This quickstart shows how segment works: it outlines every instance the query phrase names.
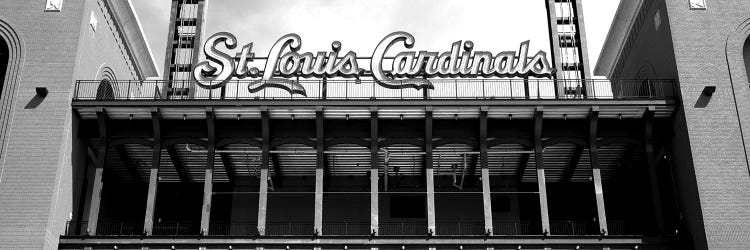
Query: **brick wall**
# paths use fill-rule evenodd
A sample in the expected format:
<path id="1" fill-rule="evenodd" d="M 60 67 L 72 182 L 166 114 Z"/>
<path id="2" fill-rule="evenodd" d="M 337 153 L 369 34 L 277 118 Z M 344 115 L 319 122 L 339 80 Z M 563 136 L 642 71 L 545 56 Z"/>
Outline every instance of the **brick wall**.
<path id="1" fill-rule="evenodd" d="M 734 48 L 736 41 L 727 42 L 728 38 L 747 35 L 739 34 L 738 26 L 750 18 L 750 1 L 742 0 L 729 0 L 725 1 L 708 1 L 708 10 L 689 10 L 688 1 L 667 1 L 667 9 L 673 42 L 686 126 L 700 201 L 708 249 L 750 249 L 750 173 L 748 169 L 747 149 L 745 145 L 750 131 L 750 92 L 745 78 L 737 76 L 746 72 L 739 70 L 730 70 L 731 65 L 745 64 L 730 58 L 736 58 L 737 50 L 727 52 L 727 48 Z M 705 108 L 696 107 L 696 103 L 704 86 L 717 86 L 716 92 Z M 743 38 L 738 46 L 742 48 Z"/>
<path id="2" fill-rule="evenodd" d="M 95 0 L 80 1 L 64 1 L 62 12 L 44 12 L 44 1 L 0 1 L 0 19 L 10 24 L 22 41 L 23 58 L 20 83 L 15 94 L 11 125 L 3 133 L 7 134 L 6 149 L 0 164 L 0 227 L 0 249 L 56 249 L 59 237 L 73 209 L 74 195 L 80 191 L 74 189 L 74 173 L 72 161 L 81 162 L 83 155 L 75 141 L 75 128 L 70 106 L 74 79 L 93 79 L 102 64 L 107 65 L 116 72 L 118 79 L 132 79 L 134 74 L 132 67 L 128 66 L 128 55 L 122 53 L 117 43 L 117 35 L 103 10 L 103 2 Z M 50 93 L 37 106 L 29 105 L 35 94 L 35 87 L 46 87 Z M 98 25 L 96 33 L 88 25 L 92 10 L 98 19 Z"/>

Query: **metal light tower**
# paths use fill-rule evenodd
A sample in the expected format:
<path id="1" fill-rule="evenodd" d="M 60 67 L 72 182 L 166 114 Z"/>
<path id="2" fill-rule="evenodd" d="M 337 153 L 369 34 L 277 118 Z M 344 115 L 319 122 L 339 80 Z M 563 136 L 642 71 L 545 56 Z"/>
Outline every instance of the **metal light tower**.
<path id="1" fill-rule="evenodd" d="M 553 61 L 553 66 L 558 71 L 553 75 L 558 79 L 562 80 L 575 79 L 591 79 L 588 57 L 587 44 L 581 0 L 545 0 L 548 13 L 549 30 Z M 557 94 L 563 96 L 580 97 L 584 97 L 593 91 L 591 86 L 587 86 L 586 81 L 561 81 L 562 84 L 557 86 Z M 580 86 L 581 82 L 584 86 Z"/>
<path id="2" fill-rule="evenodd" d="M 161 87 L 161 94 L 162 98 L 178 99 L 193 97 L 195 94 L 195 85 L 192 81 L 192 70 L 198 59 L 201 37 L 204 33 L 206 12 L 206 0 L 172 0 L 171 14 L 164 67 L 164 78 L 165 82 Z"/>

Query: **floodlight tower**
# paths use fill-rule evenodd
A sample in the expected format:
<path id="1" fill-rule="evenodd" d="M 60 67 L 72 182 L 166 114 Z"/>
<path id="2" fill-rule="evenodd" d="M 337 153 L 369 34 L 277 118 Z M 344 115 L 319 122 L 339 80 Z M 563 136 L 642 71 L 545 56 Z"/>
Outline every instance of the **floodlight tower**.
<path id="1" fill-rule="evenodd" d="M 194 97 L 196 89 L 192 79 L 192 68 L 197 64 L 200 47 L 201 38 L 204 32 L 206 16 L 206 5 L 207 0 L 172 0 L 170 22 L 169 26 L 163 77 L 164 82 L 161 86 L 161 98 L 177 99 Z"/>
<path id="2" fill-rule="evenodd" d="M 576 80 L 574 81 L 559 81 L 557 88 L 557 96 L 563 96 L 567 95 L 576 96 L 587 97 L 592 90 L 592 86 L 587 86 L 586 80 L 591 78 L 589 67 L 587 44 L 581 0 L 545 0 L 548 13 L 548 18 L 550 38 L 550 45 L 553 61 L 553 67 L 557 69 L 554 78 L 562 80 Z"/>

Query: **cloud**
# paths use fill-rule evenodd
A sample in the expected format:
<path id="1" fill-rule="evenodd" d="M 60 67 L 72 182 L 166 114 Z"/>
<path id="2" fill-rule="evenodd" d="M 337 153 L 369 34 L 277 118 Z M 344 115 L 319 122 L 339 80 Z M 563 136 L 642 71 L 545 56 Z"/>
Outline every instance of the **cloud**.
<path id="1" fill-rule="evenodd" d="M 543 50 L 549 51 L 549 35 L 547 26 L 546 9 L 543 1 L 493 0 L 408 0 L 389 0 L 367 1 L 361 0 L 332 0 L 324 1 L 302 0 L 217 0 L 208 2 L 206 35 L 221 31 L 233 32 L 242 44 L 254 42 L 254 52 L 263 56 L 280 36 L 289 33 L 297 33 L 301 35 L 303 43 L 302 51 L 328 51 L 332 41 L 342 41 L 344 51 L 352 50 L 361 55 L 368 55 L 383 37 L 393 31 L 407 31 L 416 36 L 415 50 L 446 51 L 452 42 L 459 40 L 473 40 L 476 50 L 499 51 L 516 50 L 521 41 L 531 40 L 531 51 Z M 159 67 L 163 65 L 171 0 L 132 0 L 138 13 Z M 586 1 L 586 25 L 590 51 L 592 69 L 613 16 L 618 0 Z M 607 11 L 597 13 L 600 8 Z"/>

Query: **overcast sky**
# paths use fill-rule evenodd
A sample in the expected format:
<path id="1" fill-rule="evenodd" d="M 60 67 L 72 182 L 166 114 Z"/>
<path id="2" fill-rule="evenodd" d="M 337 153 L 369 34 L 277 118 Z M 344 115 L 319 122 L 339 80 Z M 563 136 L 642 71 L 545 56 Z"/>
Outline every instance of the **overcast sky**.
<path id="1" fill-rule="evenodd" d="M 490 51 L 495 53 L 508 50 L 517 50 L 520 43 L 526 40 L 531 40 L 530 49 L 532 54 L 539 50 L 549 51 L 549 40 L 544 0 L 337 0 L 318 1 L 310 0 L 208 0 L 206 32 L 208 36 L 221 31 L 227 31 L 236 35 L 241 45 L 254 42 L 253 51 L 259 56 L 265 56 L 272 45 L 281 36 L 288 33 L 297 33 L 302 37 L 302 52 L 330 51 L 330 44 L 334 41 L 342 41 L 342 51 L 353 51 L 362 56 L 371 55 L 374 48 L 383 37 L 394 31 L 404 31 L 414 34 L 416 41 L 414 50 L 449 51 L 451 43 L 460 40 L 472 40 L 476 50 Z M 162 68 L 164 59 L 171 0 L 132 0 L 158 67 Z M 619 0 L 584 0 L 583 4 L 591 71 L 594 67 L 618 4 Z"/>

